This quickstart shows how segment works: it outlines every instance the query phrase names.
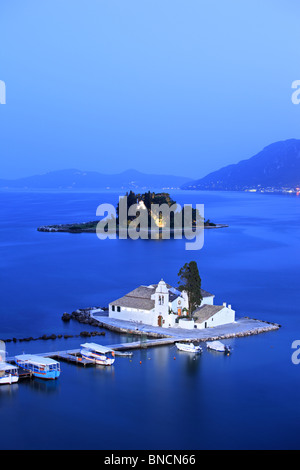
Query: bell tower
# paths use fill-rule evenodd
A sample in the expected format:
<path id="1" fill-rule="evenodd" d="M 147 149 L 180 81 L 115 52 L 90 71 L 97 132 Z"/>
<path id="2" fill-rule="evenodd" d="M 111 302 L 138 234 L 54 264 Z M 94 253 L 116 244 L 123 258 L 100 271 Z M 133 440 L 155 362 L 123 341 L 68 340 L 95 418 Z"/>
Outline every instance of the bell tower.
<path id="1" fill-rule="evenodd" d="M 157 286 L 154 296 L 155 298 L 155 312 L 157 320 L 157 324 L 160 326 L 168 327 L 169 304 L 169 292 L 166 284 L 162 279 Z"/>

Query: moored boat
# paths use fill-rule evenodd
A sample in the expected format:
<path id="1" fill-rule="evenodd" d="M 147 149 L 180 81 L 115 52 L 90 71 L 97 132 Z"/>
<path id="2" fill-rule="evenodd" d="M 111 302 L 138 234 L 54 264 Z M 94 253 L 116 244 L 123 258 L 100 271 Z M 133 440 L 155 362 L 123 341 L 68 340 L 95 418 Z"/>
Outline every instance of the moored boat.
<path id="1" fill-rule="evenodd" d="M 176 346 L 178 350 L 186 352 L 199 353 L 203 352 L 202 351 L 202 348 L 199 346 L 197 346 L 192 343 L 188 344 L 182 343 L 175 343 Z"/>
<path id="2" fill-rule="evenodd" d="M 5 384 L 10 384 L 17 383 L 19 379 L 18 371 L 18 367 L 8 363 L 4 362 L 0 362 L 0 385 Z"/>
<path id="3" fill-rule="evenodd" d="M 3 384 L 12 384 L 18 382 L 19 378 L 18 369 L 19 368 L 15 366 L 6 362 L 6 346 L 4 341 L 0 341 L 0 385 Z"/>
<path id="4" fill-rule="evenodd" d="M 108 366 L 112 365 L 115 361 L 115 354 L 113 350 L 104 346 L 93 343 L 86 343 L 81 345 L 81 352 L 80 350 L 81 355 L 84 359 L 89 360 L 97 364 Z"/>
<path id="5" fill-rule="evenodd" d="M 225 345 L 219 341 L 213 341 L 211 342 L 207 342 L 207 349 L 213 350 L 218 352 L 222 352 L 226 354 L 230 354 L 231 350 L 229 346 Z"/>
<path id="6" fill-rule="evenodd" d="M 121 352 L 114 350 L 114 353 L 117 358 L 117 356 L 120 357 L 132 357 L 133 355 L 133 353 L 131 352 Z"/>
<path id="7" fill-rule="evenodd" d="M 27 354 L 22 354 L 24 355 L 15 356 L 15 361 L 18 366 L 26 370 L 31 372 L 33 376 L 38 378 L 45 379 L 57 379 L 60 375 L 61 371 L 60 367 L 60 363 L 52 359 L 40 356 Z"/>

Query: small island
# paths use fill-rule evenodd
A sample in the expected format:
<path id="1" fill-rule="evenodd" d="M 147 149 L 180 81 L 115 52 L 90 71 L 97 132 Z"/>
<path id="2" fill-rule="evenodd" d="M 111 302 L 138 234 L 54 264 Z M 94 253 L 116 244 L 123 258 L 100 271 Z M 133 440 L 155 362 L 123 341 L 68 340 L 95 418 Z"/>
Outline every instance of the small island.
<path id="1" fill-rule="evenodd" d="M 184 221 L 185 211 L 184 207 L 181 209 L 179 205 L 172 199 L 169 193 L 156 193 L 148 191 L 148 192 L 141 194 L 137 194 L 131 191 L 125 195 L 127 208 L 127 227 L 135 218 L 135 216 L 128 215 L 130 207 L 137 205 L 137 211 L 147 211 L 149 227 L 154 226 L 163 229 L 166 224 L 166 219 L 159 210 L 153 210 L 153 207 L 166 205 L 170 208 L 179 206 L 179 212 L 177 212 L 177 217 L 180 213 L 181 220 Z M 37 230 L 41 232 L 57 232 L 80 233 L 96 233 L 99 220 L 91 221 L 79 223 L 61 224 L 39 226 Z M 212 223 L 209 219 L 205 220 L 202 219 L 197 209 L 192 208 L 192 227 L 196 229 L 197 221 L 202 220 L 204 229 L 221 228 L 227 227 L 229 225 Z M 116 209 L 116 216 L 115 223 L 117 231 L 118 232 L 120 220 L 120 202 L 119 202 Z M 170 221 L 169 221 L 171 230 L 174 230 L 174 213 L 170 212 Z M 112 220 L 115 216 L 111 216 L 107 221 Z"/>

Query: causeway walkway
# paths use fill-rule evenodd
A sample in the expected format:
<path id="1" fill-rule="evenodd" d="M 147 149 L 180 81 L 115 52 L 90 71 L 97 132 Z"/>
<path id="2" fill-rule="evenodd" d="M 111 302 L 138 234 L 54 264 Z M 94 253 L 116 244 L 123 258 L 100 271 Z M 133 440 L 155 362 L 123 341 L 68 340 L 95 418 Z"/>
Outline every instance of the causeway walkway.
<path id="1" fill-rule="evenodd" d="M 185 329 L 177 327 L 171 328 L 164 328 L 147 325 L 136 322 L 132 322 L 114 319 L 107 316 L 94 314 L 92 318 L 98 322 L 101 327 L 120 333 L 142 335 L 157 338 L 172 338 L 178 341 L 210 341 L 238 337 L 243 337 L 278 330 L 280 325 L 244 317 L 239 319 L 233 323 L 212 328 L 202 329 Z"/>

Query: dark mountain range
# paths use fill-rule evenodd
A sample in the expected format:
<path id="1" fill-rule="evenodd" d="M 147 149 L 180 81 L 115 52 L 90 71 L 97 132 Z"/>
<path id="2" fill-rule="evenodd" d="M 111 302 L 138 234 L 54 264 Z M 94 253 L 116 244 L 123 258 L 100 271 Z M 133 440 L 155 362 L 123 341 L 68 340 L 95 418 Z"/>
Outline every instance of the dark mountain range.
<path id="1" fill-rule="evenodd" d="M 184 177 L 165 175 L 151 175 L 142 173 L 135 170 L 129 170 L 119 174 L 107 175 L 96 172 L 85 172 L 74 169 L 55 171 L 41 175 L 37 175 L 13 180 L 8 180 L 0 179 L 0 188 L 23 189 L 88 189 L 146 189 L 173 189 L 178 188 L 192 179 Z"/>
<path id="2" fill-rule="evenodd" d="M 274 143 L 264 148 L 261 152 L 249 159 L 224 167 L 217 171 L 213 172 L 198 180 L 184 184 L 181 189 L 216 190 L 232 190 L 267 189 L 271 190 L 294 189 L 300 186 L 300 140 L 293 139 Z"/>

